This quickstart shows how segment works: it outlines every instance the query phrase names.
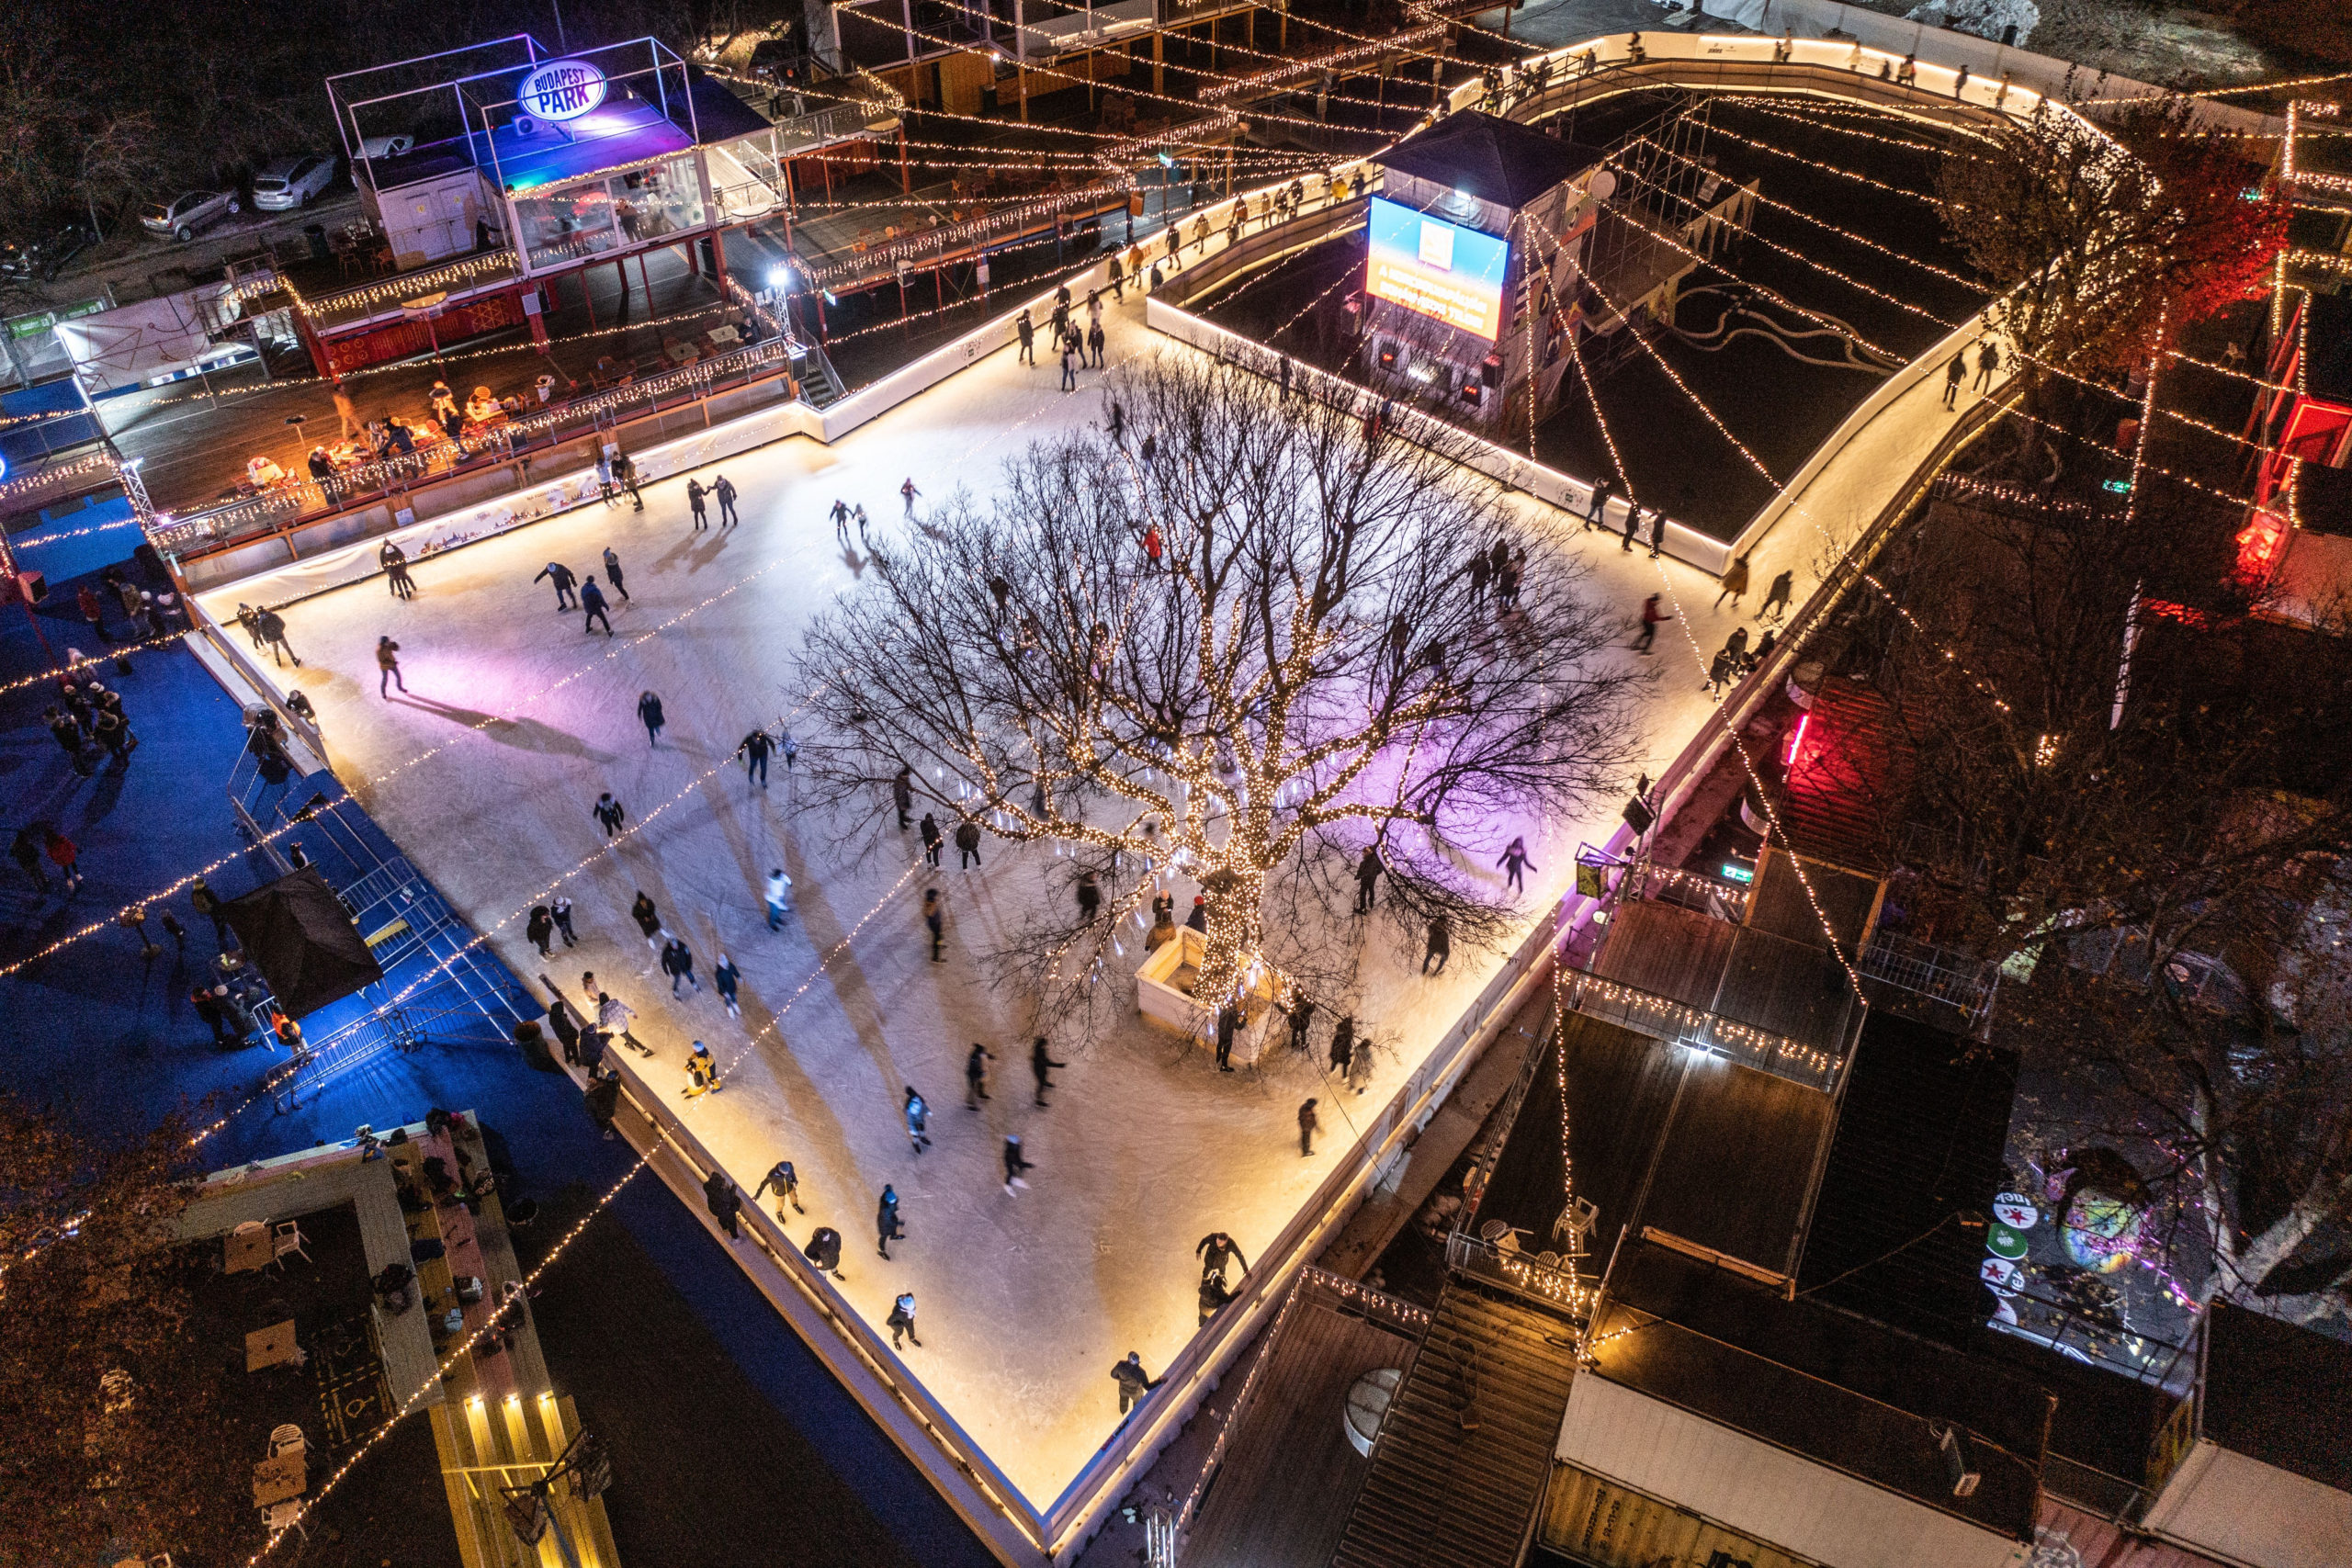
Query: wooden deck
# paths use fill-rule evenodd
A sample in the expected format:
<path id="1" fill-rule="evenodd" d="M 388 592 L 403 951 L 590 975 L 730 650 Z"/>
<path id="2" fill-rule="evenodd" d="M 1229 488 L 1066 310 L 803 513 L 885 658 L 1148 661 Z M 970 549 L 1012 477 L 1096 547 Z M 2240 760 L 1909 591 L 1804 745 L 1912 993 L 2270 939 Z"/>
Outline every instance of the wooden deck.
<path id="1" fill-rule="evenodd" d="M 1182 1554 L 1186 1568 L 1325 1568 L 1332 1560 L 1351 1505 L 1372 1464 L 1350 1445 L 1342 1424 L 1350 1387 L 1368 1371 L 1409 1366 L 1415 1342 L 1397 1328 L 1374 1321 L 1333 1292 L 1305 1282 L 1255 1378 L 1249 1404 L 1231 1417 L 1236 1424 Z"/>
<path id="2" fill-rule="evenodd" d="M 1600 976 L 1796 1043 L 1834 1059 L 1842 1058 L 1853 1003 L 1843 964 L 1824 946 L 1792 941 L 1752 925 L 1737 925 L 1665 902 L 1642 900 L 1619 905 L 1592 969 Z"/>
<path id="3" fill-rule="evenodd" d="M 1652 1227 L 1777 1274 L 1793 1271 L 1812 1188 L 1834 1122 L 1835 1101 L 1816 1090 L 1716 1058 L 1689 1054 L 1689 1074 L 1657 1151 L 1657 1169 L 1635 1233 Z"/>
<path id="4" fill-rule="evenodd" d="M 1563 1318 L 1457 1280 L 1447 1286 L 1422 1346 L 1396 1397 L 1332 1564 L 1337 1568 L 1505 1568 L 1515 1563 L 1547 1483 L 1575 1368 L 1570 1326 Z"/>

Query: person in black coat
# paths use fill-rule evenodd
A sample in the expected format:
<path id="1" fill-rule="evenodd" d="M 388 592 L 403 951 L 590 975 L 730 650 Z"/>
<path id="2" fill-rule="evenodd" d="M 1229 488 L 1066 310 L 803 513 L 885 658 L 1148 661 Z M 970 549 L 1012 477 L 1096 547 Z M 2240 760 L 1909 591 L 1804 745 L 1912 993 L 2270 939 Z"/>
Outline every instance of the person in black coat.
<path id="1" fill-rule="evenodd" d="M 977 823 L 966 819 L 956 830 L 955 841 L 959 852 L 959 869 L 966 869 L 981 863 L 979 852 L 981 831 Z"/>
<path id="2" fill-rule="evenodd" d="M 899 829 L 905 831 L 912 823 L 913 795 L 911 785 L 911 769 L 903 766 L 893 779 L 891 789 L 893 804 L 896 809 Z M 930 843 L 936 829 L 934 825 L 925 837 L 926 845 Z"/>
<path id="3" fill-rule="evenodd" d="M 592 1121 L 605 1138 L 611 1139 L 616 1135 L 613 1123 L 620 1091 L 620 1080 L 616 1071 L 596 1074 L 583 1095 L 583 1103 Z"/>
<path id="4" fill-rule="evenodd" d="M 583 635 L 592 633 L 601 620 L 609 638 L 614 635 L 608 613 L 607 601 L 601 590 L 592 579 L 582 583 L 578 591 L 579 606 L 583 612 Z"/>
<path id="5" fill-rule="evenodd" d="M 804 1256 L 822 1272 L 831 1274 L 837 1280 L 846 1278 L 839 1267 L 842 1248 L 842 1239 L 838 1231 L 831 1227 L 821 1226 L 816 1229 L 803 1249 Z"/>
<path id="6" fill-rule="evenodd" d="M 1062 1067 L 1068 1064 L 1050 1058 L 1047 1036 L 1040 1035 L 1034 1038 L 1032 1055 L 1032 1069 L 1035 1086 L 1035 1103 L 1039 1106 L 1046 1106 L 1046 1090 L 1054 1087 L 1049 1076 L 1051 1069 Z"/>
<path id="7" fill-rule="evenodd" d="M 551 941 L 554 933 L 554 925 L 551 914 L 546 906 L 538 905 L 532 908 L 526 921 L 526 934 L 542 956 L 549 956 Z"/>
<path id="8" fill-rule="evenodd" d="M 1229 1001 L 1217 1012 L 1216 1059 L 1218 1072 L 1231 1072 L 1235 1070 L 1230 1065 L 1229 1060 L 1236 1036 L 1242 1023 L 1240 1010 Z"/>
<path id="9" fill-rule="evenodd" d="M 934 817 L 927 811 L 921 819 L 920 830 L 927 863 L 935 868 L 941 864 L 941 853 L 944 839 Z"/>
<path id="10" fill-rule="evenodd" d="M 648 731 L 650 746 L 659 746 L 661 732 L 666 723 L 662 702 L 659 695 L 648 689 L 641 694 L 637 708 L 639 717 Z"/>
<path id="11" fill-rule="evenodd" d="M 1450 926 L 1444 915 L 1431 917 L 1428 924 L 1427 942 L 1421 972 L 1425 975 L 1434 972 L 1442 974 L 1450 953 Z"/>
<path id="12" fill-rule="evenodd" d="M 1359 862 L 1356 871 L 1358 888 L 1354 910 L 1358 914 L 1368 912 L 1374 906 L 1376 881 L 1385 868 L 1377 844 L 1367 847 Z"/>
<path id="13" fill-rule="evenodd" d="M 882 1258 L 888 1258 L 888 1245 L 891 1240 L 903 1239 L 905 1235 L 899 1210 L 899 1199 L 893 1187 L 886 1185 L 878 1201 L 876 1216 L 877 1251 Z"/>
<path id="14" fill-rule="evenodd" d="M 1184 924 L 1190 929 L 1205 933 L 1206 924 L 1205 904 L 1204 896 L 1196 895 Z"/>
<path id="15" fill-rule="evenodd" d="M 553 584 L 557 597 L 557 608 L 561 612 L 576 608 L 574 588 L 578 581 L 576 575 L 561 563 L 551 561 L 531 581 L 548 580 Z"/>
<path id="16" fill-rule="evenodd" d="M 707 1208 L 732 1241 L 740 1239 L 738 1217 L 741 1205 L 740 1194 L 723 1172 L 714 1169 L 703 1182 Z"/>
<path id="17" fill-rule="evenodd" d="M 650 947 L 659 953 L 661 948 L 662 923 L 656 907 L 650 897 L 639 889 L 630 909 L 631 918 L 637 923 Z"/>

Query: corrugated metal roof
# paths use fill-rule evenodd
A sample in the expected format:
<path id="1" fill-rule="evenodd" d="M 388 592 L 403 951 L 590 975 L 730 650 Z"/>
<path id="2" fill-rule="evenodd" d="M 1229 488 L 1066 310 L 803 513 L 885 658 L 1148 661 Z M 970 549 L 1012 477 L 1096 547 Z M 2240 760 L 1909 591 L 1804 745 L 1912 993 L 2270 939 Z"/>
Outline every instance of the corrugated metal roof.
<path id="1" fill-rule="evenodd" d="M 1574 1371 L 1572 1332 L 1565 1319 L 1456 1280 L 1446 1287 L 1429 1331 L 1395 1398 L 1333 1563 L 1336 1568 L 1507 1568 L 1515 1563 L 1548 1481 Z"/>

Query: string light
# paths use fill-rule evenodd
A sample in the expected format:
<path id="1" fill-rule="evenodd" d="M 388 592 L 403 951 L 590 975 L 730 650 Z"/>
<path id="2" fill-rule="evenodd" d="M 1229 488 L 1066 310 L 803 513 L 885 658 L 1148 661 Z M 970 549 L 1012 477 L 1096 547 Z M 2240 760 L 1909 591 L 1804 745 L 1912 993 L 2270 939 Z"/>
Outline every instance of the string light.
<path id="1" fill-rule="evenodd" d="M 1769 142 L 1747 136 L 1724 126 L 1711 126 L 1712 132 L 1833 175 L 1911 200 L 1932 206 L 1939 205 L 1934 197 L 1892 185 L 1881 180 L 1822 161 L 1787 151 Z"/>
<path id="2" fill-rule="evenodd" d="M 131 653 L 165 647 L 191 634 L 184 630 L 159 634 L 137 642 L 108 645 L 100 654 L 81 656 L 53 668 L 11 680 L 0 684 L 0 694 L 43 683 L 61 681 L 79 671 L 94 669 Z M 15 541 L 20 547 L 28 541 Z"/>
<path id="3" fill-rule="evenodd" d="M 1226 79 L 1212 84 L 1201 95 L 1203 101 L 1212 102 L 1246 93 L 1261 91 L 1295 78 L 1331 72 L 1364 59 L 1396 51 L 1405 46 L 1443 37 L 1442 24 L 1430 24 L 1392 37 L 1272 66 L 1246 77 Z M 1393 110 L 1405 107 L 1351 96 L 1343 100 Z M 1333 93 L 1325 96 L 1337 99 L 1343 96 Z"/>

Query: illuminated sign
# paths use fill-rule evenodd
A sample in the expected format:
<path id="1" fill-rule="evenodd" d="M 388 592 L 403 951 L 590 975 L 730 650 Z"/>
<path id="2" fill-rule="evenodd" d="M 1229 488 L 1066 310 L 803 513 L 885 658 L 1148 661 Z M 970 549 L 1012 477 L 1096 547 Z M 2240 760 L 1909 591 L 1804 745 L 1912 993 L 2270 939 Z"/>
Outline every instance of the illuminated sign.
<path id="1" fill-rule="evenodd" d="M 585 115 L 603 104 L 606 95 L 606 79 L 602 70 L 582 60 L 562 60 L 542 65 L 525 77 L 517 92 L 517 109 L 548 122 L 561 122 Z"/>
<path id="2" fill-rule="evenodd" d="M 1506 242 L 1376 197 L 1370 202 L 1368 293 L 1491 342 L 1499 332 L 1502 293 L 1510 249 Z"/>

